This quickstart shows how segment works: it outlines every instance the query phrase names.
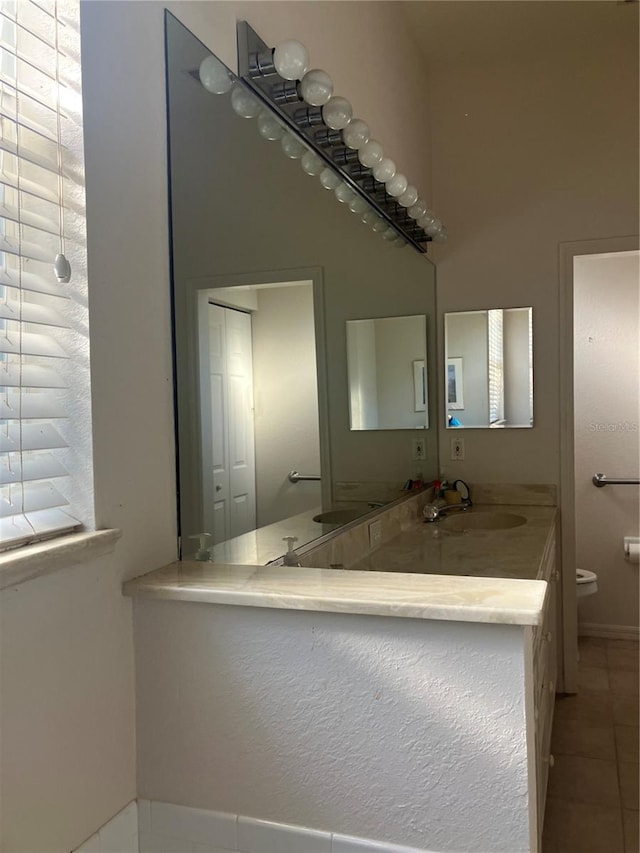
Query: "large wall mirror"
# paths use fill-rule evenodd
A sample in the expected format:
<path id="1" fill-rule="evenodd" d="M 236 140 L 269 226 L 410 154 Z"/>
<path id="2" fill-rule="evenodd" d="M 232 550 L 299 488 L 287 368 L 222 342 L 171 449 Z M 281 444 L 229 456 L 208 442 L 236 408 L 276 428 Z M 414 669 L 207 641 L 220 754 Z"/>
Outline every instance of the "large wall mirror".
<path id="1" fill-rule="evenodd" d="M 435 364 L 434 339 L 435 296 L 434 267 L 428 259 L 410 247 L 399 249 L 384 241 L 301 168 L 300 160 L 286 156 L 279 141 L 268 141 L 269 107 L 263 120 L 241 118 L 232 107 L 233 89 L 219 96 L 204 89 L 197 70 L 210 51 L 169 12 L 166 16 L 172 247 L 172 272 L 175 330 L 181 550 L 184 559 L 209 550 L 216 561 L 264 563 L 284 553 L 283 536 L 296 536 L 298 546 L 336 527 L 325 513 L 337 508 L 366 513 L 375 505 L 400 497 L 403 483 L 415 474 L 411 437 L 402 429 L 351 431 L 345 323 L 353 318 L 419 316 L 427 331 L 425 388 L 435 387 L 428 366 Z M 425 480 L 436 476 L 437 464 L 436 430 L 423 431 L 427 460 L 420 463 Z M 435 414 L 436 400 L 424 399 L 423 428 Z M 290 480 L 292 470 L 310 479 Z"/>
<path id="2" fill-rule="evenodd" d="M 445 315 L 445 388 L 446 424 L 448 428 L 477 427 L 533 427 L 533 339 L 532 308 L 526 307 L 450 313 Z"/>

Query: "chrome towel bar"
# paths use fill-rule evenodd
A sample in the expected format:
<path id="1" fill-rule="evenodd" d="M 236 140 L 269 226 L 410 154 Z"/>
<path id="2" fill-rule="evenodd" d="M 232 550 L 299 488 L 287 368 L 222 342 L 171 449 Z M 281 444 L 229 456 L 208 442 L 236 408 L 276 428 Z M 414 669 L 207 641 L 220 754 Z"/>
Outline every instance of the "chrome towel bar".
<path id="1" fill-rule="evenodd" d="M 609 478 L 604 474 L 598 473 L 593 476 L 592 481 L 595 486 L 601 488 L 607 485 L 640 485 L 640 479 L 619 479 Z"/>
<path id="2" fill-rule="evenodd" d="M 322 476 L 318 475 L 304 475 L 299 473 L 295 470 L 292 470 L 288 475 L 289 482 L 296 483 L 300 481 L 320 481 Z"/>

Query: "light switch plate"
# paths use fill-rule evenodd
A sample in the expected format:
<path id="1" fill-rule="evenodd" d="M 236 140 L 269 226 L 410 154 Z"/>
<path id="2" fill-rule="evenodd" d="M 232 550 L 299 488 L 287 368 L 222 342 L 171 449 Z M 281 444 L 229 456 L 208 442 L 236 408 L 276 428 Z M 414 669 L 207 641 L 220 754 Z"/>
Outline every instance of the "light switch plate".
<path id="1" fill-rule="evenodd" d="M 419 439 L 412 439 L 412 459 L 415 461 L 422 461 L 426 459 L 426 453 L 425 440 L 421 438 Z"/>
<path id="2" fill-rule="evenodd" d="M 450 459 L 454 461 L 463 461 L 465 457 L 464 441 L 465 440 L 459 437 L 455 437 L 451 439 L 451 448 Z"/>

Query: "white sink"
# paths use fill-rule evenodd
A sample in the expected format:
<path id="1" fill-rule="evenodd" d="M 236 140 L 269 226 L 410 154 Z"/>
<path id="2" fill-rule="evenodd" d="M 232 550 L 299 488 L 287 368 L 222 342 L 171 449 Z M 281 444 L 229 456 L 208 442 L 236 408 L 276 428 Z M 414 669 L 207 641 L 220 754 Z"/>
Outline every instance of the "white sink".
<path id="1" fill-rule="evenodd" d="M 471 531 L 485 531 L 510 529 L 526 524 L 526 518 L 514 513 L 486 511 L 459 511 L 458 514 L 449 515 L 439 522 L 440 526 L 448 530 L 460 532 Z"/>

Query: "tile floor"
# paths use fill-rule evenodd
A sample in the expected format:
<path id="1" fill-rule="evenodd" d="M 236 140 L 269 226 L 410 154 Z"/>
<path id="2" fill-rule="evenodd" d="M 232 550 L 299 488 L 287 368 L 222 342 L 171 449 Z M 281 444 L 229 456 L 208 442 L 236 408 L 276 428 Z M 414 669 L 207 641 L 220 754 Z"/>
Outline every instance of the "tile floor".
<path id="1" fill-rule="evenodd" d="M 556 701 L 552 747 L 555 763 L 550 772 L 542 853 L 640 853 L 638 800 L 639 750 L 639 671 L 638 642 L 595 638 L 580 638 L 579 691 L 578 695 L 558 697 Z"/>

